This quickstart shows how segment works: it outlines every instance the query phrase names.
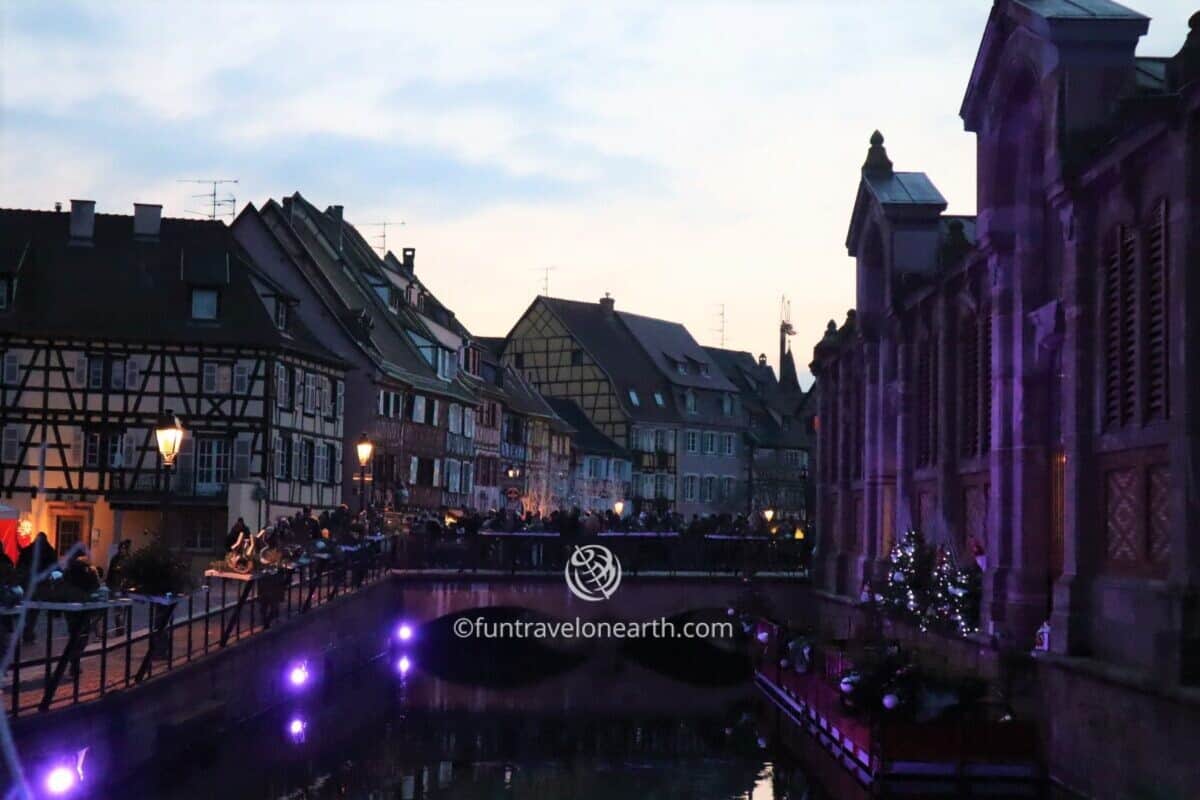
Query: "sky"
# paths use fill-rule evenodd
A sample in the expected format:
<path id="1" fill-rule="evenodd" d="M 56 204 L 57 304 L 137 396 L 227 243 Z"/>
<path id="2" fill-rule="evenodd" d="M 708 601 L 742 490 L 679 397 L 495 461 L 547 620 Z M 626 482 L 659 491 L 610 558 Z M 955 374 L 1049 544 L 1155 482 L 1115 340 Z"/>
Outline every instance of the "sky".
<path id="1" fill-rule="evenodd" d="M 339 203 L 368 238 L 386 232 L 387 248 L 415 247 L 417 273 L 476 335 L 504 335 L 542 288 L 548 266 L 551 295 L 593 301 L 609 291 L 619 308 L 683 322 L 703 345 L 721 345 L 722 314 L 725 346 L 777 358 L 781 298 L 787 297 L 796 334 L 790 342 L 803 373 L 828 319 L 842 320 L 853 303 L 853 262 L 845 255 L 845 234 L 870 133 L 879 128 L 896 169 L 927 172 L 957 214 L 975 211 L 974 143 L 957 114 L 991 3 L 986 0 L 530 3 L 185 2 L 46 3 L 0 0 L 0 206 L 48 209 L 73 198 L 94 199 L 100 212 L 131 213 L 133 202 L 162 203 L 169 217 L 206 209 L 205 186 L 184 179 L 228 179 L 238 207 L 299 191 L 320 207 Z M 1138 54 L 1173 55 L 1183 42 L 1195 0 L 1133 0 L 1131 5 L 1154 20 Z"/>

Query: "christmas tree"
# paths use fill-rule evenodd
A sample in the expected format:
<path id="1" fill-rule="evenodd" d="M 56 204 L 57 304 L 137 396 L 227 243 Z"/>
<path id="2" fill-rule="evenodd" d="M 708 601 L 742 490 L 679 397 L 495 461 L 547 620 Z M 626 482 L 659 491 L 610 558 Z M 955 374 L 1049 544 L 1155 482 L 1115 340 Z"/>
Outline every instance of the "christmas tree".
<path id="1" fill-rule="evenodd" d="M 930 584 L 927 607 L 921 619 L 920 627 L 924 630 L 932 628 L 956 635 L 967 635 L 977 630 L 980 600 L 980 574 L 978 569 L 958 569 L 948 551 L 939 547 L 937 554 Z"/>
<path id="2" fill-rule="evenodd" d="M 889 555 L 889 566 L 879 594 L 880 603 L 885 609 L 898 615 L 919 619 L 923 617 L 926 604 L 928 565 L 926 549 L 922 535 L 913 529 L 902 535 L 899 542 L 894 545 Z"/>

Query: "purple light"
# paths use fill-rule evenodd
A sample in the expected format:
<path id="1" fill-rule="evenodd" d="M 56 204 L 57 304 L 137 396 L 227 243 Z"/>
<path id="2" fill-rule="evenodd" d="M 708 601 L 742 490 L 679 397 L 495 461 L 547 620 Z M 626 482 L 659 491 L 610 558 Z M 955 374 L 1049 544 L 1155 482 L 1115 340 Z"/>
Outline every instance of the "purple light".
<path id="1" fill-rule="evenodd" d="M 409 672 L 412 666 L 410 659 L 406 656 L 401 656 L 396 667 L 398 672 L 403 676 Z"/>
<path id="2" fill-rule="evenodd" d="M 301 662 L 294 665 L 289 669 L 288 676 L 288 680 L 292 687 L 299 689 L 304 687 L 309 681 L 310 677 L 307 662 Z"/>
<path id="3" fill-rule="evenodd" d="M 397 638 L 401 641 L 406 642 L 411 640 L 413 636 L 413 629 L 408 623 L 401 623 L 397 629 L 396 634 Z"/>
<path id="4" fill-rule="evenodd" d="M 302 718 L 297 716 L 290 719 L 287 726 L 287 733 L 294 743 L 302 743 L 305 739 L 307 728 L 307 722 Z"/>
<path id="5" fill-rule="evenodd" d="M 53 795 L 62 795 L 72 790 L 76 785 L 78 778 L 77 773 L 72 769 L 66 766 L 57 766 L 50 771 L 46 778 L 45 785 L 48 792 Z"/>

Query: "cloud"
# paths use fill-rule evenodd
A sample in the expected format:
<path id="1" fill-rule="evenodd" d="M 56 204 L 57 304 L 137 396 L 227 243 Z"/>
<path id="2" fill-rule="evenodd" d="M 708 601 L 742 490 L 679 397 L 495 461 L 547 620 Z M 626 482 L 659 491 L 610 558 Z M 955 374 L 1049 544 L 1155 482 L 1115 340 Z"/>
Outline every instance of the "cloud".
<path id="1" fill-rule="evenodd" d="M 319 203 L 342 203 L 355 221 L 406 220 L 388 242 L 418 247 L 418 267 L 448 304 L 479 334 L 505 332 L 541 285 L 539 269 L 554 264 L 553 293 L 590 299 L 612 290 L 622 307 L 680 320 L 704 343 L 715 343 L 718 305 L 725 305 L 727 344 L 775 356 L 779 296 L 791 297 L 797 359 L 803 365 L 829 317 L 840 319 L 853 301 L 852 269 L 844 251 L 845 230 L 869 133 L 880 127 L 897 168 L 927 171 L 958 212 L 974 207 L 974 144 L 956 115 L 990 3 L 911 0 L 900 15 L 894 2 L 841 2 L 489 3 L 136 3 L 4 4 L 0 9 L 0 203 L 44 207 L 71 197 L 91 196 L 103 210 L 124 211 L 134 201 L 161 200 L 174 215 L 196 208 L 196 187 L 177 178 L 237 177 L 237 198 L 257 202 L 299 189 Z M 1138 0 L 1138 8 L 1157 17 L 1142 52 L 1173 54 L 1186 32 L 1184 0 Z"/>

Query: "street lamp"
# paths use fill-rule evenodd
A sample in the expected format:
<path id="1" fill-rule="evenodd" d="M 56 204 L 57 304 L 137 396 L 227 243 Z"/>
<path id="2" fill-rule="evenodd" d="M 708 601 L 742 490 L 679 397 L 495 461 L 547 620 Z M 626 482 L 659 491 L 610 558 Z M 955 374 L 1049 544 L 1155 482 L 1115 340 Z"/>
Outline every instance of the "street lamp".
<path id="1" fill-rule="evenodd" d="M 618 517 L 622 517 L 625 506 L 624 500 L 617 500 L 614 505 L 614 511 Z"/>
<path id="2" fill-rule="evenodd" d="M 513 465 L 509 465 L 506 471 L 506 474 L 509 479 L 513 479 L 517 478 L 520 474 L 519 468 Z"/>
<path id="3" fill-rule="evenodd" d="M 181 448 L 184 433 L 184 429 L 172 410 L 168 409 L 158 418 L 155 430 L 156 442 L 163 465 L 168 470 L 172 468 Z"/>
<path id="4" fill-rule="evenodd" d="M 166 409 L 159 417 L 155 426 L 155 438 L 163 468 L 163 488 L 160 512 L 160 541 L 167 543 L 167 534 L 166 527 L 169 496 L 171 485 L 171 472 L 182 445 L 184 430 L 180 422 L 171 409 Z"/>
<path id="5" fill-rule="evenodd" d="M 769 523 L 773 520 L 775 513 L 772 508 L 767 508 L 762 512 L 764 518 L 767 523 Z"/>
<path id="6" fill-rule="evenodd" d="M 366 470 L 367 466 L 370 462 L 373 451 L 373 445 L 364 431 L 356 445 L 357 456 L 360 464 L 360 511 L 365 511 L 366 489 L 365 490 Z"/>

